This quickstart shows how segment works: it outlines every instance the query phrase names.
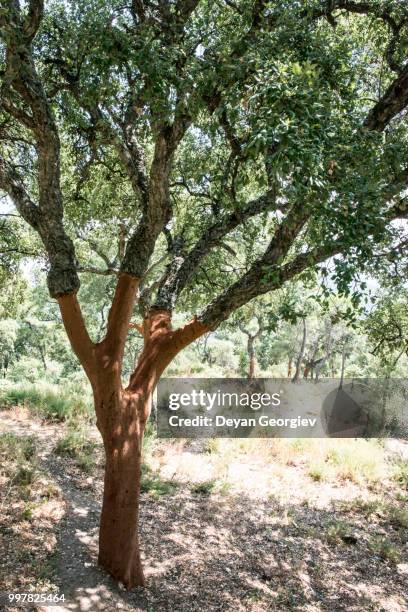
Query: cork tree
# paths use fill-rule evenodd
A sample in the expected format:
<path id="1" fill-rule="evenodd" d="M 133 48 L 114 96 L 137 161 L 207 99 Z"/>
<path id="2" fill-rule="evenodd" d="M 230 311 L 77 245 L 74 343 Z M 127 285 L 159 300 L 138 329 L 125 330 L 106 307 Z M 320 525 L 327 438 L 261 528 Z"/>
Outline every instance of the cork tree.
<path id="1" fill-rule="evenodd" d="M 321 0 L 300 3 L 257 0 L 86 0 L 0 0 L 0 188 L 39 237 L 47 262 L 47 282 L 50 295 L 57 300 L 69 341 L 90 382 L 106 456 L 105 481 L 99 540 L 99 564 L 129 588 L 144 583 L 137 532 L 142 438 L 156 384 L 167 366 L 184 347 L 216 328 L 240 307 L 300 276 L 328 275 L 345 291 L 378 254 L 403 243 L 404 225 L 395 221 L 407 217 L 404 200 L 408 177 L 406 109 L 408 102 L 408 14 L 406 2 Z M 104 337 L 97 342 L 90 337 L 80 307 L 80 275 L 94 266 L 78 262 L 81 239 L 91 240 L 95 252 L 102 253 L 98 272 L 117 279 Z M 139 330 L 144 343 L 129 381 L 122 380 L 122 362 L 130 327 Z M 176 309 L 193 315 L 183 326 L 172 328 L 172 316 Z M 108 252 L 102 252 L 99 245 L 108 243 Z"/>

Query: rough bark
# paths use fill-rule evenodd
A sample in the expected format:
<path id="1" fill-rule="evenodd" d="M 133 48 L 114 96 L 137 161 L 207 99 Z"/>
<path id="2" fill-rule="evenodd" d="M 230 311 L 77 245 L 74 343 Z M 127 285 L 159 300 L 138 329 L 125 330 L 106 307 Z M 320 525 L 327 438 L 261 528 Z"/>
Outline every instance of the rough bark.
<path id="1" fill-rule="evenodd" d="M 98 563 L 114 577 L 124 584 L 127 588 L 144 585 L 144 578 L 140 555 L 138 531 L 139 503 L 141 472 L 141 458 L 145 408 L 134 398 L 128 394 L 107 386 L 103 388 L 99 385 L 97 391 L 97 400 L 94 405 L 99 414 L 99 426 L 103 438 L 106 460 L 105 469 L 103 502 L 100 522 Z"/>
<path id="2" fill-rule="evenodd" d="M 403 69 L 397 78 L 393 81 L 384 94 L 371 110 L 367 117 L 364 125 L 367 129 L 372 130 L 383 131 L 395 117 L 406 109 L 408 102 L 408 63 Z"/>

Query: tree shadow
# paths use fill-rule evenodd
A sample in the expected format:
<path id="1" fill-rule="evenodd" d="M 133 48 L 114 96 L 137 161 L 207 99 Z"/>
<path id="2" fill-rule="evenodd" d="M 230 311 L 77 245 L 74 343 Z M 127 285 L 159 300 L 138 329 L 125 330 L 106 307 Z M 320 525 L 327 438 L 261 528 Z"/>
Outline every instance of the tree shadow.
<path id="1" fill-rule="evenodd" d="M 41 458 L 44 469 L 51 474 L 60 487 L 66 503 L 65 514 L 57 523 L 53 560 L 56 583 L 65 597 L 64 610 L 137 610 L 173 612 L 212 610 L 260 611 L 267 610 L 326 611 L 381 610 L 399 612 L 408 609 L 406 586 L 408 561 L 406 547 L 399 565 L 383 558 L 370 547 L 370 538 L 386 536 L 402 543 L 407 532 L 383 521 L 365 518 L 355 512 L 347 512 L 330 503 L 324 508 L 295 501 L 282 502 L 275 498 L 255 499 L 246 494 L 196 493 L 188 485 L 179 483 L 173 488 L 155 486 L 142 496 L 140 519 L 142 553 L 148 587 L 126 592 L 97 565 L 98 526 L 101 502 L 101 470 L 96 475 L 96 490 L 71 478 L 65 461 L 58 461 L 48 448 Z M 30 533 L 20 533 L 19 545 L 24 553 Z M 23 426 L 20 433 L 28 433 Z"/>
<path id="2" fill-rule="evenodd" d="M 405 592 L 405 577 L 397 571 L 395 566 L 370 552 L 367 546 L 367 532 L 351 522 L 348 529 L 353 533 L 359 531 L 357 536 L 341 539 L 342 530 L 328 538 L 328 533 L 344 522 L 344 514 L 301 505 L 285 505 L 273 499 L 260 502 L 245 496 L 210 496 L 194 495 L 185 487 L 156 499 L 143 495 L 140 520 L 143 557 L 148 583 L 147 588 L 126 592 L 97 565 L 97 534 L 99 506 L 90 493 L 75 492 L 70 485 L 65 491 L 69 507 L 59 528 L 58 543 L 58 571 L 61 587 L 67 598 L 66 608 L 76 610 L 111 610 L 121 605 L 122 609 L 167 611 L 202 610 L 365 610 L 405 610 L 408 604 Z"/>

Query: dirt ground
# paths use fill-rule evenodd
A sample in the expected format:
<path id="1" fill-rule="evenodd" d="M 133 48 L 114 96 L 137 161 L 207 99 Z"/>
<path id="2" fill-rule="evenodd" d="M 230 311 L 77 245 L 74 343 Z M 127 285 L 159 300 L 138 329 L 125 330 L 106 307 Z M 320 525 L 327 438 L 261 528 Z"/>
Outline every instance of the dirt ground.
<path id="1" fill-rule="evenodd" d="M 407 491 L 386 479 L 376 485 L 347 480 L 325 481 L 307 471 L 302 457 L 295 455 L 278 464 L 261 457 L 235 455 L 225 459 L 221 454 L 210 454 L 198 444 L 159 445 L 152 454 L 152 472 L 142 495 L 140 524 L 147 588 L 127 592 L 97 567 L 97 533 L 102 491 L 102 458 L 100 449 L 95 450 L 96 467 L 90 476 L 81 472 L 72 459 L 55 455 L 54 446 L 64 432 L 63 426 L 36 422 L 24 411 L 0 412 L 0 433 L 11 432 L 20 437 L 34 436 L 39 447 L 35 480 L 25 494 L 5 481 L 1 483 L 0 514 L 1 592 L 57 592 L 65 595 L 65 602 L 57 607 L 25 607 L 40 610 L 138 610 L 170 612 L 226 610 L 241 611 L 366 611 L 403 612 L 408 610 L 408 559 L 406 514 Z"/>

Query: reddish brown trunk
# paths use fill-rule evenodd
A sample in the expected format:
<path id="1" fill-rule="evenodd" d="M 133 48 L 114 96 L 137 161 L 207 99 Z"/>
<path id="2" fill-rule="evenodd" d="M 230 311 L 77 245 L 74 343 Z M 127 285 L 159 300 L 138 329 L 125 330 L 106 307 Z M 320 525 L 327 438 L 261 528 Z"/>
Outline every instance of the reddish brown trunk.
<path id="1" fill-rule="evenodd" d="M 119 279 L 109 316 L 106 338 L 98 344 L 93 344 L 87 332 L 76 296 L 70 295 L 59 298 L 60 309 L 71 344 L 86 372 L 93 387 L 97 424 L 103 439 L 106 457 L 104 492 L 99 539 L 99 564 L 128 588 L 144 585 L 144 579 L 139 548 L 138 527 L 142 440 L 145 424 L 149 416 L 153 391 L 163 371 L 178 352 L 209 329 L 195 319 L 180 329 L 172 330 L 170 314 L 165 311 L 153 311 L 140 328 L 144 338 L 144 347 L 127 389 L 122 389 L 121 376 L 123 352 L 138 283 L 137 279 L 122 274 Z"/>
<path id="2" fill-rule="evenodd" d="M 121 401 L 111 406 L 112 414 L 103 434 L 106 458 L 103 503 L 100 523 L 98 563 L 114 577 L 120 581 L 128 588 L 145 585 L 140 553 L 138 531 L 139 503 L 141 472 L 141 457 L 144 423 L 144 419 L 139 416 L 145 412 L 144 407 L 138 406 L 136 401 L 125 393 Z"/>
<path id="3" fill-rule="evenodd" d="M 290 378 L 292 377 L 292 365 L 293 363 L 292 358 L 289 358 L 288 363 L 288 370 L 287 377 Z"/>

